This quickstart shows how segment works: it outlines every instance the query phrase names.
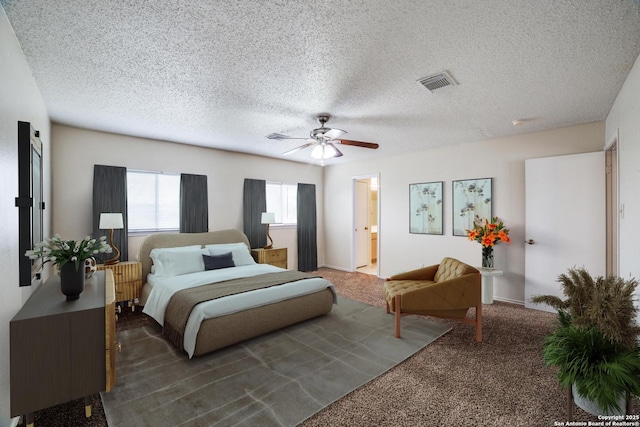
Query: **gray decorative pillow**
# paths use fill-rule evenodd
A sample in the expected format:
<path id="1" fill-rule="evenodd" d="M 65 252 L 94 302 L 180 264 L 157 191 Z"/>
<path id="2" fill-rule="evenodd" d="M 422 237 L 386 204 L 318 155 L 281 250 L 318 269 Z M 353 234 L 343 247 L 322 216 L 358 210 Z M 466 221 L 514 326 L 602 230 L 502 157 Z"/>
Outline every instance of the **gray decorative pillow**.
<path id="1" fill-rule="evenodd" d="M 232 252 L 216 255 L 202 255 L 204 263 L 205 270 L 212 270 L 231 267 L 235 267 L 235 265 L 232 256 Z"/>

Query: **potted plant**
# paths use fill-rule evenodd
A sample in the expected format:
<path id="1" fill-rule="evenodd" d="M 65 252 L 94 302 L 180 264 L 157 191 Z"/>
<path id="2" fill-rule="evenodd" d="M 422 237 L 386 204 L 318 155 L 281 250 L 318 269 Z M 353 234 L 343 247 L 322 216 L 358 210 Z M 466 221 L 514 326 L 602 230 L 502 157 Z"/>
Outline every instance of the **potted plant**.
<path id="1" fill-rule="evenodd" d="M 635 321 L 637 310 L 632 300 L 637 284 L 635 279 L 626 280 L 615 276 L 593 278 L 585 268 L 575 269 L 559 276 L 558 280 L 561 284 L 566 300 L 550 295 L 534 296 L 531 302 L 548 304 L 558 310 L 557 326 L 546 338 L 543 350 L 544 360 L 547 366 L 559 367 L 558 378 L 563 388 L 572 387 L 575 401 L 578 406 L 594 415 L 623 413 L 625 402 L 633 395 L 640 396 L 640 347 L 637 340 L 640 330 Z"/>
<path id="2" fill-rule="evenodd" d="M 77 300 L 80 294 L 84 289 L 85 269 L 85 261 L 90 258 L 100 253 L 111 253 L 112 248 L 106 241 L 105 235 L 97 239 L 87 236 L 82 241 L 64 240 L 57 234 L 52 238 L 45 238 L 44 241 L 35 244 L 34 249 L 26 251 L 25 255 L 31 259 L 43 258 L 42 264 L 49 262 L 59 267 L 60 273 L 60 283 L 62 293 L 67 296 L 67 300 Z"/>

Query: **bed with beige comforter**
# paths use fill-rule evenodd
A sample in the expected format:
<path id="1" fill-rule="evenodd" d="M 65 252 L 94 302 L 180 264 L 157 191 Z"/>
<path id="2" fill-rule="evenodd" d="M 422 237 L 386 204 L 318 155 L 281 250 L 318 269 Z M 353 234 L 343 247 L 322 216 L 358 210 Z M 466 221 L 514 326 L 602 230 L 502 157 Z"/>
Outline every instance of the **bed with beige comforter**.
<path id="1" fill-rule="evenodd" d="M 265 264 L 256 264 L 250 254 L 248 238 L 241 231 L 232 229 L 203 233 L 158 233 L 148 236 L 141 245 L 138 257 L 143 269 L 143 289 L 140 303 L 144 306 L 143 312 L 155 319 L 162 326 L 167 338 L 191 357 L 200 355 L 330 312 L 336 300 L 333 285 L 325 279 L 305 273 L 287 270 Z"/>

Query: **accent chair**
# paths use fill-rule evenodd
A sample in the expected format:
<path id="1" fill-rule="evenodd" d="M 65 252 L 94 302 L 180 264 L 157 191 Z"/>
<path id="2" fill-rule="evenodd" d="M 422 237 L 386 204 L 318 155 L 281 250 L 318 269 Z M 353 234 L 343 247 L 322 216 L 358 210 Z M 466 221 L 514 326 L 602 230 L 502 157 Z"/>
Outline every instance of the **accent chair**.
<path id="1" fill-rule="evenodd" d="M 386 301 L 386 313 L 395 312 L 395 334 L 396 338 L 401 338 L 401 317 L 410 314 L 425 315 L 456 320 L 473 325 L 476 329 L 476 342 L 482 342 L 482 312 L 481 289 L 481 275 L 479 270 L 453 258 L 445 257 L 439 264 L 395 275 L 388 278 L 384 285 L 384 293 Z M 470 307 L 475 307 L 475 319 L 466 317 Z"/>

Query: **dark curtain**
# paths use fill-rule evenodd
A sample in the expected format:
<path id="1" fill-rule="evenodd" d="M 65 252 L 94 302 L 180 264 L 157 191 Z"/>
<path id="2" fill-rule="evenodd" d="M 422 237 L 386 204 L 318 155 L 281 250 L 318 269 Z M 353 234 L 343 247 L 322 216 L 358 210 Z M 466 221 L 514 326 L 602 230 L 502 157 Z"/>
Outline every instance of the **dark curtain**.
<path id="1" fill-rule="evenodd" d="M 243 204 L 243 222 L 244 232 L 247 236 L 250 242 L 251 248 L 262 248 L 267 244 L 266 231 L 266 225 L 261 224 L 261 214 L 266 211 L 266 180 L 244 179 Z"/>
<path id="2" fill-rule="evenodd" d="M 94 165 L 93 192 L 93 237 L 98 238 L 103 235 L 107 237 L 107 240 L 110 244 L 110 230 L 105 230 L 99 229 L 100 213 L 122 213 L 124 229 L 114 230 L 113 242 L 120 252 L 120 261 L 128 261 L 128 227 L 127 204 L 127 176 L 125 167 L 120 167 L 100 165 Z M 112 258 L 114 254 L 98 254 L 96 257 L 98 263 L 102 263 L 107 259 Z"/>
<path id="3" fill-rule="evenodd" d="M 208 203 L 207 176 L 201 175 L 181 174 L 180 191 L 180 233 L 195 233 L 208 231 Z"/>
<path id="4" fill-rule="evenodd" d="M 316 190 L 314 184 L 297 184 L 297 234 L 298 256 L 298 271 L 313 271 L 317 270 L 317 227 L 316 204 Z"/>

